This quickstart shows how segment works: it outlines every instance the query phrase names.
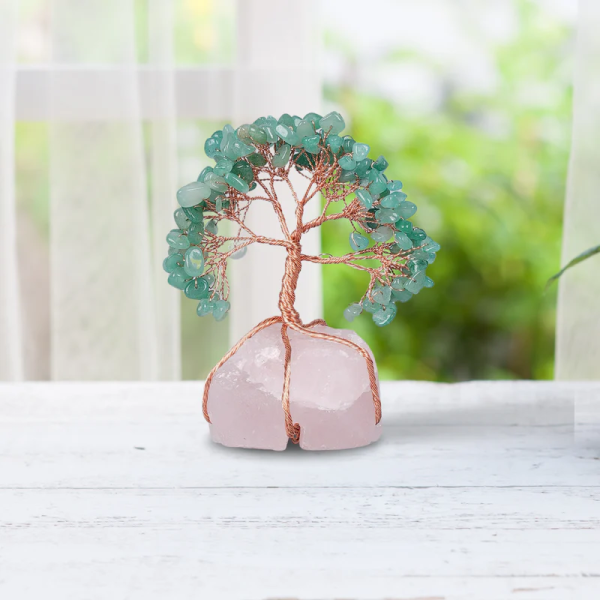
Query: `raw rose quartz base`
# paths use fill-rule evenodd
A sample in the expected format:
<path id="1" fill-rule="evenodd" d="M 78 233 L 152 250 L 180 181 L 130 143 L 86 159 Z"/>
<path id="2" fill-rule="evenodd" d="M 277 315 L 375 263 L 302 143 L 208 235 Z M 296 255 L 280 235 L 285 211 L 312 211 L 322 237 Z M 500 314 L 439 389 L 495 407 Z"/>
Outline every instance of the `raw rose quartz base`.
<path id="1" fill-rule="evenodd" d="M 293 420 L 301 425 L 300 446 L 306 450 L 333 450 L 351 448 L 367 445 L 379 439 L 382 427 L 375 424 L 375 414 L 365 359 L 354 350 L 338 343 L 316 339 L 288 329 L 292 350 L 290 396 L 290 410 Z M 284 450 L 288 443 L 281 400 L 284 374 L 284 352 L 280 324 L 275 324 L 261 331 L 247 341 L 216 373 L 212 381 L 208 403 L 208 411 L 212 422 L 210 427 L 212 440 L 227 446 L 277 450 Z M 313 331 L 327 333 L 348 339 L 370 351 L 366 343 L 353 331 L 333 329 L 326 326 L 314 326 Z"/>

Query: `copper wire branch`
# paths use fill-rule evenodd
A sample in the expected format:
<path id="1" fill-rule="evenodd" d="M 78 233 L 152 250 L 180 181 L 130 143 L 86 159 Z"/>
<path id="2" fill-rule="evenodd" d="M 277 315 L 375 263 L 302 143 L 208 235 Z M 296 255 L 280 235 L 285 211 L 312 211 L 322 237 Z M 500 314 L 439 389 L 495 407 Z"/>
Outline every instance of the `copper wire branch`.
<path id="1" fill-rule="evenodd" d="M 223 220 L 237 227 L 237 234 L 229 236 L 205 232 L 203 247 L 206 261 L 206 272 L 214 274 L 213 296 L 218 293 L 225 300 L 229 294 L 229 285 L 226 272 L 228 260 L 238 251 L 253 244 L 261 244 L 285 247 L 287 255 L 279 300 L 280 315 L 262 321 L 233 346 L 209 374 L 205 384 L 203 400 L 203 415 L 210 424 L 208 405 L 210 385 L 216 372 L 233 356 L 246 341 L 266 327 L 281 323 L 281 336 L 285 352 L 282 399 L 287 435 L 295 443 L 299 442 L 300 426 L 293 421 L 290 410 L 290 398 L 292 350 L 288 333 L 290 329 L 308 336 L 352 348 L 362 356 L 366 363 L 374 406 L 375 422 L 379 423 L 381 416 L 381 405 L 374 362 L 367 350 L 345 338 L 315 331 L 314 326 L 326 324 L 321 319 L 304 325 L 294 306 L 296 288 L 303 261 L 321 264 L 343 264 L 369 274 L 370 280 L 365 296 L 370 298 L 375 285 L 380 284 L 390 285 L 395 276 L 409 276 L 406 263 L 409 252 L 391 253 L 391 243 L 379 244 L 364 250 L 352 252 L 340 257 L 322 255 L 316 256 L 302 254 L 302 235 L 327 222 L 343 219 L 349 220 L 356 232 L 357 226 L 368 230 L 369 214 L 357 199 L 347 199 L 359 186 L 358 182 L 342 183 L 338 181 L 341 170 L 336 158 L 331 161 L 324 138 L 320 154 L 313 155 L 302 149 L 299 154 L 313 163 L 310 169 L 297 169 L 309 182 L 301 199 L 290 180 L 290 170 L 297 164 L 292 156 L 285 167 L 273 166 L 273 155 L 270 145 L 259 146 L 258 151 L 267 161 L 262 167 L 252 166 L 258 194 L 243 194 L 230 187 L 224 200 L 229 203 L 223 211 L 217 211 L 216 206 L 209 203 L 204 210 L 219 225 Z M 280 225 L 282 239 L 259 235 L 252 231 L 245 221 L 253 201 L 262 201 L 271 205 Z M 288 189 L 295 204 L 293 228 L 287 220 L 276 190 L 276 183 L 283 183 Z M 323 209 L 318 217 L 304 223 L 305 206 L 320 195 L 324 198 Z M 340 204 L 344 207 L 336 212 L 330 212 L 331 208 Z"/>

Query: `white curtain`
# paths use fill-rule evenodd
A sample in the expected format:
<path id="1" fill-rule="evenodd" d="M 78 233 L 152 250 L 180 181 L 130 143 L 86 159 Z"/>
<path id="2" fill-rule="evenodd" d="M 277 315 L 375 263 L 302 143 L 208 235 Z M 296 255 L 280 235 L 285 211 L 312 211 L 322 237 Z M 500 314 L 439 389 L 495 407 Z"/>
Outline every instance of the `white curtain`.
<path id="1" fill-rule="evenodd" d="M 600 3 L 596 0 L 580 0 L 574 80 L 573 130 L 564 220 L 562 265 L 589 248 L 600 244 L 600 37 L 598 33 L 600 26 Z M 596 256 L 566 272 L 560 280 L 557 325 L 555 378 L 565 380 L 600 379 L 600 256 Z"/>
<path id="2" fill-rule="evenodd" d="M 174 378 L 179 375 L 178 338 L 179 322 L 175 291 L 167 288 L 159 266 L 164 252 L 164 233 L 170 225 L 176 176 L 171 41 L 172 34 L 171 3 L 167 0 L 149 1 L 151 80 L 155 116 L 148 141 L 150 161 L 146 162 L 137 64 L 134 3 L 120 0 L 97 0 L 89 3 L 76 0 L 53 0 L 52 27 L 53 68 L 51 72 L 50 200 L 51 286 L 51 362 L 53 379 L 141 379 Z M 152 223 L 149 217 L 149 185 L 152 191 Z M 152 166 L 152 179 L 148 180 L 148 165 Z"/>
<path id="3" fill-rule="evenodd" d="M 18 261 L 16 245 L 14 142 L 15 112 L 14 98 L 15 94 L 16 58 L 17 0 L 1 0 L 0 5 L 0 380 L 19 380 L 23 378 L 23 367 Z"/>
<path id="4" fill-rule="evenodd" d="M 147 23 L 135 24 L 134 1 L 110 0 L 49 0 L 48 42 L 51 48 L 51 60 L 32 71 L 25 69 L 23 80 L 33 85 L 40 97 L 27 102 L 34 121 L 40 116 L 49 121 L 50 241 L 50 293 L 48 299 L 51 337 L 50 366 L 52 379 L 80 380 L 173 379 L 180 378 L 180 340 L 179 293 L 166 285 L 161 263 L 166 250 L 164 237 L 171 225 L 177 179 L 173 61 L 173 3 L 169 0 L 147 0 Z M 0 380 L 22 379 L 24 364 L 21 324 L 29 318 L 27 298 L 19 299 L 14 148 L 18 24 L 18 0 L 0 1 Z M 137 54 L 136 31 L 147 26 L 147 61 L 140 66 Z M 145 86 L 143 106 L 139 87 Z"/>
<path id="5" fill-rule="evenodd" d="M 0 381 L 40 376 L 24 354 L 21 326 L 40 306 L 19 297 L 19 262 L 16 247 L 15 118 L 49 123 L 49 282 L 48 313 L 50 336 L 49 377 L 60 380 L 178 379 L 181 375 L 180 292 L 167 285 L 162 265 L 178 187 L 188 182 L 178 179 L 176 118 L 241 122 L 268 113 L 319 111 L 320 88 L 317 60 L 317 2 L 310 0 L 300 5 L 289 0 L 234 0 L 238 16 L 236 66 L 198 65 L 177 70 L 174 57 L 175 11 L 184 7 L 183 1 L 161 0 L 47 0 L 42 6 L 49 9 L 43 21 L 50 54 L 49 61 L 22 68 L 17 59 L 19 0 L 0 0 Z M 233 308 L 229 325 L 230 341 L 235 341 L 262 317 L 276 312 L 284 256 L 264 256 L 259 248 L 232 266 Z M 297 303 L 305 320 L 322 316 L 319 267 L 307 269 Z M 279 52 L 264 31 L 277 31 L 283 23 L 294 42 L 295 53 Z M 308 244 L 308 252 L 318 252 L 319 240 L 317 233 Z M 192 351 L 201 353 L 211 340 L 204 340 Z M 26 349 L 35 344 L 36 335 L 27 335 Z M 198 171 L 204 160 L 198 151 Z M 143 43 L 135 38 L 142 31 Z"/>

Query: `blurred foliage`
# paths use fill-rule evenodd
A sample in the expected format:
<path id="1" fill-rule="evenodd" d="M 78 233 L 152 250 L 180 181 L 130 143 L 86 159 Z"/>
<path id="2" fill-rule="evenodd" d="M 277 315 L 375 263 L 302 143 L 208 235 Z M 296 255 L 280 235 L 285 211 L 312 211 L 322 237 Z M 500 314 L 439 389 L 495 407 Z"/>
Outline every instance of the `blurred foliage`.
<path id="1" fill-rule="evenodd" d="M 385 58 L 389 63 L 409 61 L 434 72 L 439 83 L 439 105 L 430 112 L 407 110 L 391 101 L 359 89 L 351 82 L 326 89 L 326 96 L 348 119 L 352 136 L 372 146 L 372 156 L 383 154 L 389 161 L 388 177 L 404 181 L 404 190 L 420 209 L 411 221 L 425 229 L 443 248 L 428 272 L 437 284 L 399 307 L 395 322 L 383 329 L 375 327 L 368 315 L 362 315 L 351 324 L 374 350 L 382 378 L 451 381 L 474 379 L 524 378 L 545 379 L 553 376 L 556 288 L 544 295 L 544 284 L 559 266 L 563 202 L 569 144 L 571 94 L 569 73 L 565 65 L 573 33 L 566 24 L 551 19 L 536 2 L 517 1 L 518 27 L 510 41 L 487 49 L 499 76 L 496 88 L 486 92 L 470 90 L 429 57 L 398 51 Z M 344 307 L 360 298 L 367 284 L 365 275 L 340 265 L 324 268 L 325 316 L 331 327 L 349 327 L 342 315 Z M 339 255 L 348 252 L 347 223 L 333 222 L 323 227 L 323 252 Z M 330 50 L 343 48 L 348 73 L 354 72 L 352 54 L 329 35 Z"/>
<path id="2" fill-rule="evenodd" d="M 49 235 L 49 198 L 50 188 L 49 184 L 48 127 L 47 123 L 41 122 L 29 122 L 17 121 L 15 127 L 15 153 L 17 200 L 18 217 L 27 219 L 32 224 L 32 229 L 39 237 L 39 241 L 47 246 Z"/>
<path id="3" fill-rule="evenodd" d="M 550 278 L 547 282 L 547 288 L 551 285 L 557 280 L 568 270 L 579 264 L 584 261 L 600 253 L 600 245 L 597 245 L 586 250 L 582 252 L 578 255 L 569 261 L 561 270 Z"/>
<path id="4" fill-rule="evenodd" d="M 234 61 L 236 36 L 235 21 L 235 5 L 233 0 L 181 0 L 174 5 L 175 30 L 174 35 L 174 50 L 176 64 L 197 66 L 199 64 L 230 64 Z"/>

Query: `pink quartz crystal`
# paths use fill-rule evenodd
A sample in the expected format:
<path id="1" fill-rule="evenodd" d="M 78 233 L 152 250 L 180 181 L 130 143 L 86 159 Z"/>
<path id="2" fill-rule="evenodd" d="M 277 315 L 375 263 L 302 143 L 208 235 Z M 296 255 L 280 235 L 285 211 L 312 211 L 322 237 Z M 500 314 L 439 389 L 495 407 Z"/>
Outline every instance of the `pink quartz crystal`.
<path id="1" fill-rule="evenodd" d="M 341 344 L 316 338 L 288 329 L 288 333 L 292 349 L 290 395 L 290 410 L 293 420 L 301 426 L 300 445 L 305 450 L 331 450 L 351 448 L 367 445 L 377 440 L 381 434 L 381 425 L 376 425 L 374 408 L 365 359 L 356 351 Z M 211 384 L 208 402 L 208 410 L 211 420 L 211 435 L 213 440 L 227 446 L 279 450 L 284 450 L 288 443 L 281 400 L 284 374 L 284 348 L 281 336 L 281 325 L 275 324 L 261 331 L 247 341 L 216 373 Z M 335 329 L 319 325 L 311 330 L 345 338 L 371 351 L 365 342 L 353 331 Z"/>

